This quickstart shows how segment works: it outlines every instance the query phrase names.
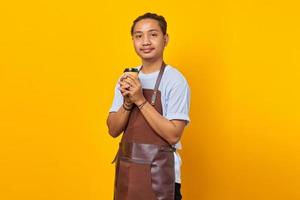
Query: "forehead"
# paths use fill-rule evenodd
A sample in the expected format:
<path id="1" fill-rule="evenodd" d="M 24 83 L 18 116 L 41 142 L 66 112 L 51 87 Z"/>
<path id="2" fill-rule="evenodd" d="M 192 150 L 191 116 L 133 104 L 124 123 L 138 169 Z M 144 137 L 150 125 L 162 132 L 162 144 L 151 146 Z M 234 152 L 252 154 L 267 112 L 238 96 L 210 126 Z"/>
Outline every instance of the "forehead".
<path id="1" fill-rule="evenodd" d="M 140 32 L 146 32 L 155 30 L 160 31 L 161 31 L 161 29 L 159 25 L 159 22 L 157 20 L 151 19 L 143 19 L 139 21 L 135 24 L 135 26 L 133 32 L 133 33 Z"/>

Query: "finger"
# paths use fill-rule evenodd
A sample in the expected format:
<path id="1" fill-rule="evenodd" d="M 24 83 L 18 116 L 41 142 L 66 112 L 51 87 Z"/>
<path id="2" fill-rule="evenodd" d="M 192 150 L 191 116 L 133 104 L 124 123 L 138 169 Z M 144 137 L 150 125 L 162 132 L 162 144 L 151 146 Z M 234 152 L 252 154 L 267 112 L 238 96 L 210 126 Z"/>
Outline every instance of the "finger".
<path id="1" fill-rule="evenodd" d="M 119 82 L 119 83 L 123 81 L 125 77 L 124 76 L 124 75 L 120 77 Z"/>
<path id="2" fill-rule="evenodd" d="M 130 91 L 126 90 L 121 94 L 124 96 L 130 95 L 131 94 Z"/>
<path id="3" fill-rule="evenodd" d="M 134 78 L 135 77 L 130 77 L 132 78 L 128 77 L 126 80 L 128 84 L 129 83 L 131 86 L 136 87 L 137 87 L 138 83 L 139 85 L 139 80 Z"/>
<path id="4" fill-rule="evenodd" d="M 135 84 L 130 80 L 126 80 L 126 82 L 124 81 L 126 86 L 129 87 L 133 87 Z"/>
<path id="5" fill-rule="evenodd" d="M 130 91 L 129 90 L 128 88 L 121 87 L 120 90 L 121 94 L 122 93 L 126 91 Z"/>
<path id="6" fill-rule="evenodd" d="M 119 88 L 121 89 L 120 90 L 124 91 L 128 91 L 133 88 L 129 86 L 123 86 Z"/>
<path id="7" fill-rule="evenodd" d="M 125 90 L 121 92 L 121 95 L 124 97 L 128 96 L 130 94 L 129 91 Z"/>
<path id="8" fill-rule="evenodd" d="M 131 85 L 126 82 L 121 82 L 120 85 L 120 87 L 127 88 L 131 87 L 129 86 Z"/>
<path id="9" fill-rule="evenodd" d="M 127 76 L 122 76 L 119 81 L 120 82 L 124 82 L 127 78 Z"/>
<path id="10" fill-rule="evenodd" d="M 127 80 L 132 81 L 135 85 L 137 82 L 138 78 L 135 77 L 130 74 L 128 74 Z"/>
<path id="11" fill-rule="evenodd" d="M 122 92 L 123 91 L 128 91 L 130 89 L 127 87 L 123 87 L 125 86 L 121 87 L 118 89 Z"/>
<path id="12" fill-rule="evenodd" d="M 123 86 L 129 89 L 130 88 L 135 88 L 136 86 L 136 85 L 133 81 L 129 80 L 130 81 L 126 81 L 125 85 Z"/>

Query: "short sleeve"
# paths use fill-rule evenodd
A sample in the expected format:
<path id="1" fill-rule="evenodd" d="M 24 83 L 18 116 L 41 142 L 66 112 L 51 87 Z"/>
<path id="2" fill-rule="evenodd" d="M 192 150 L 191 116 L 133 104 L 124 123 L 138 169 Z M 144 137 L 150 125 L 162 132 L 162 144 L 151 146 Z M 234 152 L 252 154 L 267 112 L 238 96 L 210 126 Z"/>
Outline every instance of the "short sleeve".
<path id="1" fill-rule="evenodd" d="M 115 87 L 114 96 L 113 102 L 111 107 L 109 111 L 110 112 L 117 112 L 122 105 L 123 103 L 123 97 L 119 89 L 119 84 L 117 83 Z"/>
<path id="2" fill-rule="evenodd" d="M 184 120 L 188 123 L 190 122 L 189 112 L 190 108 L 190 89 L 187 82 L 186 81 L 182 81 L 182 82 L 175 84 L 168 93 L 168 99 L 166 107 L 166 118 L 169 120 L 175 119 Z"/>

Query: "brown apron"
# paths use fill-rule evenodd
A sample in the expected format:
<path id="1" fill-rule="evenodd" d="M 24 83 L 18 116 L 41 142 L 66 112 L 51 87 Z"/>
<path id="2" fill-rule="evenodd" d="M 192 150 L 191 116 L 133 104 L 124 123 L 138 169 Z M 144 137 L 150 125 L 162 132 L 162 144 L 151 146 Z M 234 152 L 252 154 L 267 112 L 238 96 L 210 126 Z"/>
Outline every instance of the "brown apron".
<path id="1" fill-rule="evenodd" d="M 131 112 L 128 123 L 123 134 L 120 144 L 116 159 L 116 166 L 115 183 L 114 200 L 174 200 L 175 175 L 174 164 L 174 157 L 173 152 L 176 150 L 170 144 L 153 130 L 139 110 L 137 106 L 135 106 Z M 156 82 L 154 90 L 150 89 L 143 89 L 143 94 L 147 101 L 151 103 L 158 112 L 162 114 L 161 92 L 158 89 L 165 67 L 164 61 L 161 68 Z"/>

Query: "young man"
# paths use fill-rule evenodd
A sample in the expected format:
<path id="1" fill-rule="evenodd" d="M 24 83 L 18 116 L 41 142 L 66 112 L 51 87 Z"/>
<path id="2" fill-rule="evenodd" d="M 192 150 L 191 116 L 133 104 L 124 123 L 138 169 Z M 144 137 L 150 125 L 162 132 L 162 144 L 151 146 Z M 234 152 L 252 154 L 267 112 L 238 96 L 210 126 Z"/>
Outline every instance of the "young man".
<path id="1" fill-rule="evenodd" d="M 164 49 L 168 43 L 169 39 L 167 32 L 167 24 L 163 16 L 152 13 L 147 13 L 134 20 L 131 30 L 132 41 L 136 52 L 141 59 L 142 65 L 137 67 L 139 70 L 138 79 L 129 74 L 122 76 L 116 86 L 114 100 L 107 121 L 109 133 L 112 137 L 117 137 L 123 132 L 116 160 L 115 190 L 114 197 L 115 200 L 181 200 L 180 185 L 180 167 L 181 163 L 179 155 L 175 150 L 181 146 L 179 142 L 185 127 L 189 122 L 190 89 L 185 78 L 178 70 L 171 66 L 164 63 L 163 58 Z"/>

